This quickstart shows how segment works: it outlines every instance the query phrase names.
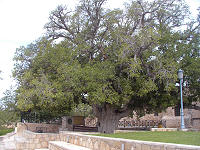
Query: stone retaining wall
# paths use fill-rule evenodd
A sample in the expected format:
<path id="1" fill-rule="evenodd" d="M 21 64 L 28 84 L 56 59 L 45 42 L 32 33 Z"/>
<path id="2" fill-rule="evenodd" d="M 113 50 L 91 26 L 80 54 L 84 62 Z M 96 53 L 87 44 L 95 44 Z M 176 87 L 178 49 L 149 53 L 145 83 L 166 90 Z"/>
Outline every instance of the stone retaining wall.
<path id="1" fill-rule="evenodd" d="M 32 150 L 42 148 L 48 148 L 49 142 L 50 141 L 62 141 L 80 146 L 88 148 L 92 150 L 200 150 L 200 146 L 194 146 L 178 144 L 163 143 L 157 142 L 152 142 L 133 140 L 124 139 L 116 138 L 100 137 L 98 136 L 86 135 L 79 133 L 66 131 L 62 131 L 61 130 L 59 134 L 53 133 L 35 133 L 30 131 L 24 130 L 23 135 L 24 140 L 16 141 L 16 150 Z"/>
<path id="2" fill-rule="evenodd" d="M 38 132 L 40 130 L 41 132 L 48 133 L 57 133 L 59 132 L 59 128 L 62 126 L 57 124 L 52 124 L 36 123 L 21 123 L 21 122 L 17 124 L 17 133 L 18 135 L 22 135 L 22 134 L 24 130 L 28 130 L 34 132 Z"/>
<path id="3" fill-rule="evenodd" d="M 125 139 L 115 138 L 102 137 L 86 135 L 74 133 L 66 132 L 67 131 L 63 131 L 61 132 L 60 133 L 60 137 L 62 141 L 69 142 L 69 143 L 85 147 L 89 148 L 93 150 L 200 150 L 200 146 L 194 146 L 178 144 L 174 144 L 155 142 L 150 142 L 134 140 L 129 140 Z"/>
<path id="4" fill-rule="evenodd" d="M 60 141 L 60 135 L 55 133 L 37 133 L 25 130 L 24 129 L 23 136 L 24 140 L 16 141 L 16 150 L 26 150 L 24 149 L 30 150 L 34 150 L 38 148 L 48 148 L 48 142 L 51 141 Z"/>
<path id="5" fill-rule="evenodd" d="M 200 118 L 196 118 L 198 119 L 193 119 L 192 121 L 192 125 L 194 129 L 199 129 L 200 131 Z"/>

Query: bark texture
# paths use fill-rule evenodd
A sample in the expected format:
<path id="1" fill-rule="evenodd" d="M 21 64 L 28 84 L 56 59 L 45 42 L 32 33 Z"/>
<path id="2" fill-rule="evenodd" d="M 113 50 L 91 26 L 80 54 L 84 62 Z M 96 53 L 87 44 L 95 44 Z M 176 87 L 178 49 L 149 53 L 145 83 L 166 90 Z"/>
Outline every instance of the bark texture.
<path id="1" fill-rule="evenodd" d="M 96 106 L 98 105 L 93 106 L 93 109 L 94 113 L 98 119 L 98 125 L 97 123 L 98 129 L 98 131 L 102 133 L 114 133 L 115 129 L 117 129 L 119 120 L 123 117 L 127 116 L 131 111 L 129 110 L 119 111 L 119 110 L 112 107 L 108 104 L 104 104 L 102 107 L 102 105 L 100 106 Z"/>

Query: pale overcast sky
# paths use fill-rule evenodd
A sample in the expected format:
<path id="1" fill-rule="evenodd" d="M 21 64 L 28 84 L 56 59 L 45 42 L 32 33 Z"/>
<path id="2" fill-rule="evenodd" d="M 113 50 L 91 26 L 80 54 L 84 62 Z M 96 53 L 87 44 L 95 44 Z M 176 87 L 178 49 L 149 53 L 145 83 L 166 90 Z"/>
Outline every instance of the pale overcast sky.
<path id="1" fill-rule="evenodd" d="M 3 95 L 3 92 L 7 89 L 14 83 L 11 77 L 11 70 L 12 72 L 14 62 L 12 61 L 15 50 L 20 46 L 23 45 L 25 46 L 38 38 L 45 32 L 43 28 L 44 24 L 47 23 L 50 11 L 54 10 L 58 4 L 62 4 L 67 5 L 71 7 L 75 6 L 75 4 L 80 0 L 0 0 L 0 69 L 2 72 L 0 76 L 4 79 L 0 81 L 0 99 Z M 108 0 L 107 7 L 115 8 L 122 7 L 124 2 L 128 0 Z M 196 9 L 200 6 L 200 0 L 186 0 L 189 4 L 193 13 L 195 14 L 197 13 Z"/>

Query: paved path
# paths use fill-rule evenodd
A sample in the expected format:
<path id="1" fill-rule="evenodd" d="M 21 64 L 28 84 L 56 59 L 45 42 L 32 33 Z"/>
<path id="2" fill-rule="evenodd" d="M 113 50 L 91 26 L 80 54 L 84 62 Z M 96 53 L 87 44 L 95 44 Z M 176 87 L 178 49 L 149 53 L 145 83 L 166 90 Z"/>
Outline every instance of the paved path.
<path id="1" fill-rule="evenodd" d="M 15 141 L 15 135 L 16 137 L 15 133 L 10 133 L 4 136 L 0 136 L 0 150 L 15 150 L 16 149 L 14 139 Z"/>

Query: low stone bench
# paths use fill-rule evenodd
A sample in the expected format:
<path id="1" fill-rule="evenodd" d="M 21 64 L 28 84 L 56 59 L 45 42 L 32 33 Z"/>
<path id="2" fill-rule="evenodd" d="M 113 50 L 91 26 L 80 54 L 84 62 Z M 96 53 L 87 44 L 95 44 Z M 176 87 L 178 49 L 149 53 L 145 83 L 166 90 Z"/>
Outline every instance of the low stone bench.
<path id="1" fill-rule="evenodd" d="M 79 146 L 65 142 L 61 141 L 50 141 L 49 144 L 49 150 L 91 150 L 91 149 L 84 147 Z"/>
<path id="2" fill-rule="evenodd" d="M 178 129 L 176 128 L 151 128 L 150 131 L 178 131 Z"/>

